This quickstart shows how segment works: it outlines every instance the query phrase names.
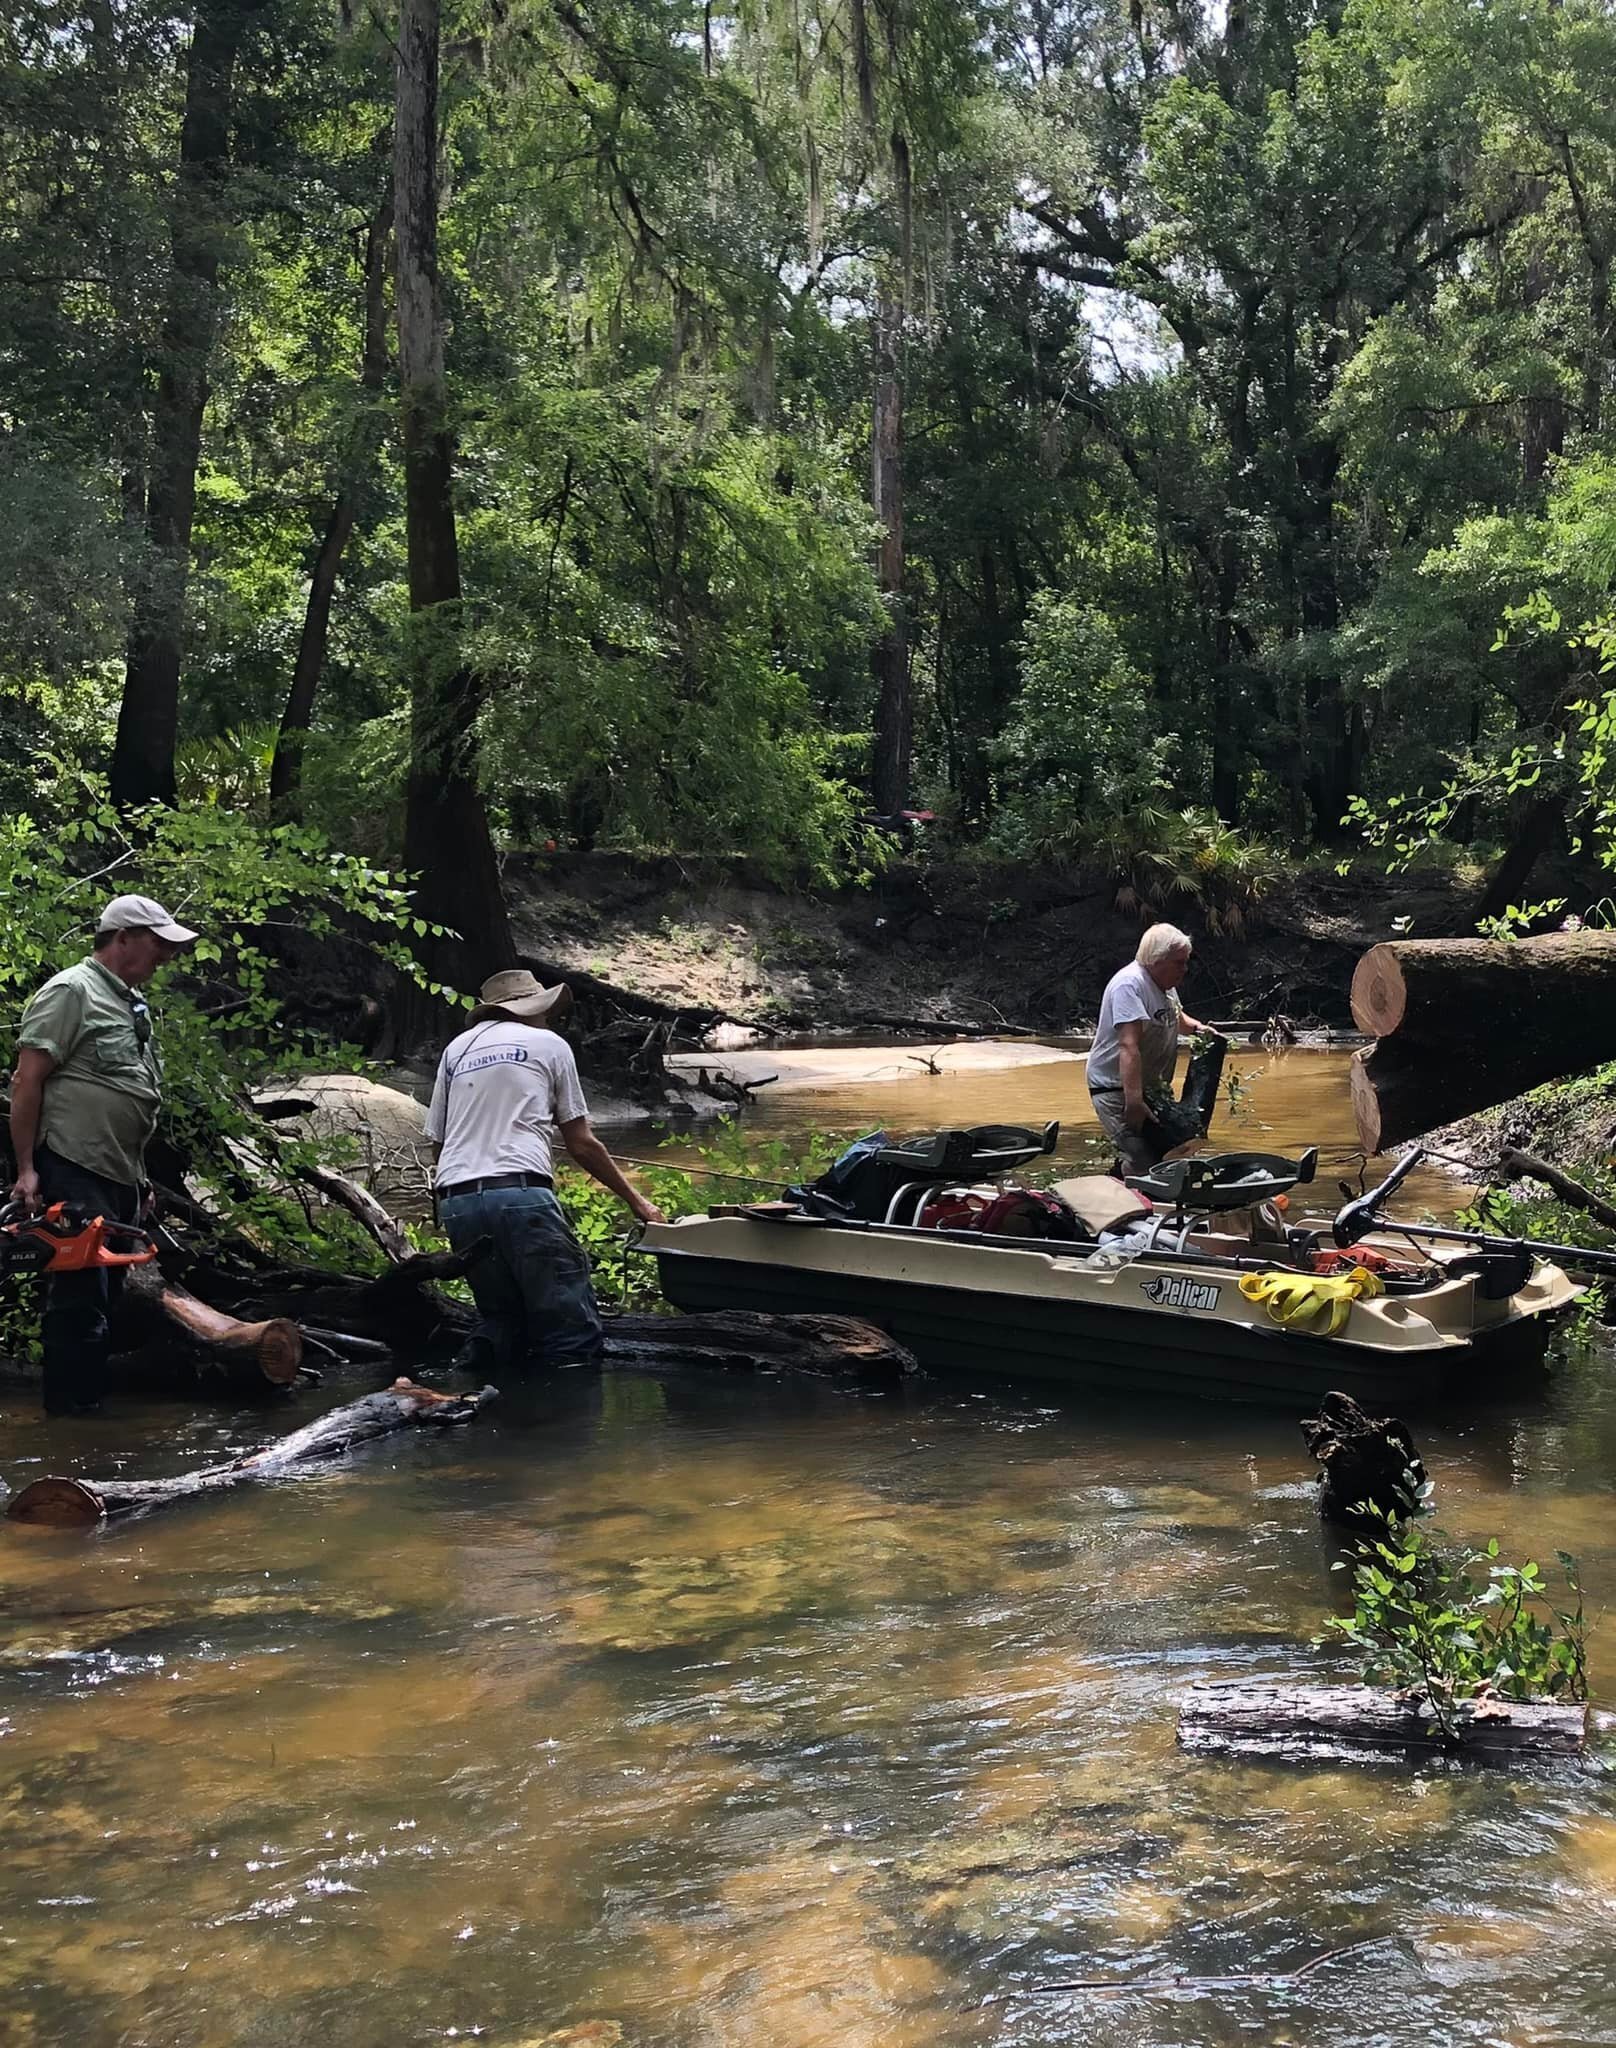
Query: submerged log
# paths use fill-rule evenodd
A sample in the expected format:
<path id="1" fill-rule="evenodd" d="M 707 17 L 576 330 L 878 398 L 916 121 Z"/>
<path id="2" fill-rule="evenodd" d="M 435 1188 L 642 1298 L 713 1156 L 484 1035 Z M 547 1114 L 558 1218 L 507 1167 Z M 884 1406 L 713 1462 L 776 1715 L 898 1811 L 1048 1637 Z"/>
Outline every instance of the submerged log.
<path id="1" fill-rule="evenodd" d="M 834 1315 L 773 1315 L 737 1310 L 684 1315 L 633 1314 L 606 1318 L 606 1364 L 629 1367 L 706 1366 L 734 1370 L 786 1370 L 854 1380 L 866 1384 L 890 1384 L 917 1370 L 911 1353 L 872 1325 L 854 1318 Z"/>
<path id="2" fill-rule="evenodd" d="M 1330 1390 L 1320 1398 L 1318 1416 L 1303 1420 L 1301 1427 L 1309 1452 L 1321 1464 L 1319 1510 L 1327 1519 L 1349 1526 L 1373 1526 L 1382 1517 L 1406 1518 L 1419 1511 L 1427 1475 L 1407 1425 L 1399 1419 L 1368 1416 L 1350 1396 Z"/>
<path id="3" fill-rule="evenodd" d="M 1291 1760 L 1338 1756 L 1344 1751 L 1455 1751 L 1435 1726 L 1424 1699 L 1361 1685 L 1329 1686 L 1244 1680 L 1233 1683 L 1216 1682 L 1195 1686 L 1181 1709 L 1177 1731 L 1180 1746 L 1193 1751 L 1270 1756 Z M 1459 1704 L 1460 1753 L 1495 1762 L 1579 1754 L 1586 1740 L 1587 1708 L 1554 1702 L 1515 1702 L 1488 1697 Z"/>
<path id="4" fill-rule="evenodd" d="M 1353 1059 L 1352 1096 L 1360 1143 L 1371 1154 L 1551 1080 L 1586 1070 L 1616 1053 L 1616 932 L 1557 933 L 1513 942 L 1474 940 L 1395 941 L 1372 947 L 1354 973 L 1351 1001 L 1355 1021 L 1380 1042 Z"/>
<path id="5" fill-rule="evenodd" d="M 447 1396 L 400 1379 L 389 1388 L 348 1404 L 259 1451 L 226 1463 L 161 1480 L 81 1480 L 58 1476 L 43 1477 L 20 1490 L 7 1505 L 7 1519 L 38 1526 L 88 1528 L 107 1521 L 145 1514 L 201 1495 L 225 1491 L 245 1483 L 299 1477 L 362 1444 L 415 1424 L 451 1425 L 470 1419 L 497 1391 L 487 1386 L 475 1395 Z"/>

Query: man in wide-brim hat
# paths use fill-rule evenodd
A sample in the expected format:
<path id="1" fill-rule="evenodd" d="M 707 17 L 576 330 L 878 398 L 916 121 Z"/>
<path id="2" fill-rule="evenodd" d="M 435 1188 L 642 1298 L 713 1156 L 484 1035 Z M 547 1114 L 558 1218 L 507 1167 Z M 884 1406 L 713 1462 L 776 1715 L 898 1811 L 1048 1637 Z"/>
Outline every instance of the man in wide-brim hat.
<path id="1" fill-rule="evenodd" d="M 525 969 L 497 972 L 483 984 L 465 1029 L 448 1045 L 440 1061 L 425 1129 L 438 1149 L 436 1186 L 439 1219 L 453 1249 L 466 1252 L 481 1241 L 487 1248 L 467 1272 L 480 1319 L 460 1362 L 482 1374 L 527 1364 L 555 1366 L 592 1363 L 601 1355 L 603 1332 L 587 1259 L 554 1194 L 553 1147 L 556 1134 L 572 1160 L 621 1199 L 641 1222 L 662 1221 L 661 1210 L 628 1180 L 592 1129 L 572 1050 L 556 1028 L 572 1005 L 568 987 L 544 987 Z"/>

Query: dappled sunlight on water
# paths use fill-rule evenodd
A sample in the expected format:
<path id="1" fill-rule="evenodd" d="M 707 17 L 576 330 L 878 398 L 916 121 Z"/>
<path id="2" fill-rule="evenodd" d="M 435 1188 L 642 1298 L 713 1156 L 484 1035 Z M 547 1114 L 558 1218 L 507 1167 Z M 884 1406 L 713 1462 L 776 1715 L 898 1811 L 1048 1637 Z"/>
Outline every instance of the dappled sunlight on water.
<path id="1" fill-rule="evenodd" d="M 1193 1678 L 1294 1669 L 1340 1592 L 1293 1417 L 935 1389 L 879 1400 L 789 1381 L 569 1376 L 511 1397 L 454 1439 L 398 1442 L 306 1484 L 210 1501 L 89 1542 L 5 1529 L 0 1637 L 0 2038 L 11 2043 L 385 2048 L 468 2037 L 514 2048 L 1032 2048 L 1032 2044 L 1604 2042 L 1616 2037 L 1616 1795 L 1597 1766 L 1485 1774 L 1432 1764 L 1286 1767 L 1185 1757 L 1174 1744 L 1175 1705 Z M 1581 1553 L 1594 1609 L 1616 1588 L 1616 1410 L 1607 1351 L 1564 1365 L 1543 1397 L 1419 1427 L 1446 1525 L 1462 1536 Z M 0 1413 L 12 1482 L 51 1466 L 173 1470 L 262 1431 L 263 1419 L 129 1408 L 89 1425 L 44 1424 L 13 1402 Z M 1076 1979 L 1287 1972 L 1328 1948 L 1394 1936 L 1288 1983 L 1118 1996 L 1052 1988 Z M 1595 1635 L 1595 1681 L 1616 1701 L 1616 1653 Z"/>

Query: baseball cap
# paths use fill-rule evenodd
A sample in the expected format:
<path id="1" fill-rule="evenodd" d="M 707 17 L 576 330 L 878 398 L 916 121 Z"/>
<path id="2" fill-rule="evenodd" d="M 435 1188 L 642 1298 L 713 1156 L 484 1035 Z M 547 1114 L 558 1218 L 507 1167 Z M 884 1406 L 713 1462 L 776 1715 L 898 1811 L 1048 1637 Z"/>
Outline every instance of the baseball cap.
<path id="1" fill-rule="evenodd" d="M 133 929 L 148 929 L 165 942 L 180 945 L 191 943 L 199 936 L 196 932 L 176 922 L 167 910 L 153 899 L 131 893 L 111 899 L 102 913 L 97 932 Z"/>

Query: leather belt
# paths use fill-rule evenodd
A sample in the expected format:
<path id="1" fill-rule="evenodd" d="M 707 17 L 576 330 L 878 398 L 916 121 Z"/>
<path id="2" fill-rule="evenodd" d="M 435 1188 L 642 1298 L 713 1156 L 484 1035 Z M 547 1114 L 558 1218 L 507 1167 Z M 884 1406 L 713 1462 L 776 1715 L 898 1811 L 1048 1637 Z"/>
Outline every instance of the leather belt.
<path id="1" fill-rule="evenodd" d="M 550 1175 L 526 1171 L 497 1174 L 440 1186 L 436 1190 L 437 1200 L 512 1188 L 535 1188 L 553 1191 L 554 1182 Z"/>

